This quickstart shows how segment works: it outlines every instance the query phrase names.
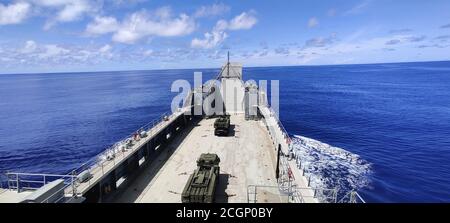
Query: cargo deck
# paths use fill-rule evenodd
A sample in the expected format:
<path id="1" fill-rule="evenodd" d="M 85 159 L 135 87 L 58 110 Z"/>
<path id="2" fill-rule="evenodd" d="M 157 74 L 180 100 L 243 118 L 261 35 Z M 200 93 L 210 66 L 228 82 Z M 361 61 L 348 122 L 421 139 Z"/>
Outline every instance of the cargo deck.
<path id="1" fill-rule="evenodd" d="M 196 161 L 203 152 L 217 154 L 220 159 L 220 166 L 219 182 L 215 190 L 215 202 L 246 203 L 284 203 L 289 202 L 301 203 L 336 202 L 337 189 L 311 188 L 310 181 L 292 151 L 290 136 L 284 128 L 275 111 L 269 106 L 264 88 L 260 90 L 254 83 L 243 83 L 242 78 L 242 64 L 228 62 L 222 69 L 218 76 L 221 80 L 220 91 L 212 91 L 211 85 L 194 88 L 190 91 L 182 107 L 147 124 L 131 135 L 113 145 L 78 168 L 65 175 L 6 172 L 8 190 L 0 194 L 0 201 L 23 202 L 23 198 L 28 192 L 27 183 L 39 183 L 44 186 L 56 177 L 66 186 L 56 192 L 57 187 L 47 188 L 45 186 L 32 188 L 39 197 L 25 202 L 133 202 L 138 203 L 157 202 L 172 203 L 181 202 L 181 195 L 189 177 L 197 168 Z M 217 93 L 218 98 L 224 99 L 223 104 L 230 117 L 230 126 L 228 136 L 216 136 L 214 125 L 216 118 L 209 118 L 204 114 L 194 114 L 198 110 L 202 111 L 202 104 L 196 101 Z M 225 92 L 235 92 L 234 96 Z M 204 89 L 209 90 L 205 95 Z"/>
<path id="2" fill-rule="evenodd" d="M 232 115 L 231 120 L 231 130 L 229 136 L 225 137 L 214 136 L 214 119 L 203 119 L 190 130 L 184 132 L 173 141 L 172 148 L 167 148 L 167 152 L 160 154 L 159 158 L 145 169 L 121 194 L 117 196 L 114 202 L 181 202 L 181 193 L 190 175 L 196 168 L 196 159 L 203 153 L 216 153 L 221 158 L 219 183 L 216 193 L 216 202 L 248 202 L 247 185 L 269 185 L 278 186 L 275 178 L 276 152 L 262 121 L 245 120 L 243 115 Z M 281 202 L 281 200 L 268 200 L 265 202 Z"/>

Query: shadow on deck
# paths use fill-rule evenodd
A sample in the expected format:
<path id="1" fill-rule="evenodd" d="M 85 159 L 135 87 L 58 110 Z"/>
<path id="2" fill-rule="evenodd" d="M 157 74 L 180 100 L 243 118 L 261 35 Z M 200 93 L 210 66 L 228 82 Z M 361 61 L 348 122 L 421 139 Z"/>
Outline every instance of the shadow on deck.
<path id="1" fill-rule="evenodd" d="M 188 136 L 192 129 L 198 126 L 200 119 L 199 120 L 195 120 L 184 129 L 174 138 L 172 142 L 168 143 L 164 148 L 159 148 L 163 150 L 154 161 L 145 165 L 135 174 L 131 178 L 125 185 L 107 200 L 103 202 L 110 203 L 128 203 L 139 202 L 138 197 L 145 191 L 147 187 L 153 179 L 176 150 L 187 136 Z M 139 185 L 133 185 L 133 184 L 136 179 L 139 179 Z M 128 187 L 132 185 L 134 186 L 131 191 L 131 194 Z M 178 193 L 177 191 L 172 193 Z M 179 192 L 179 193 L 181 197 L 181 192 Z"/>

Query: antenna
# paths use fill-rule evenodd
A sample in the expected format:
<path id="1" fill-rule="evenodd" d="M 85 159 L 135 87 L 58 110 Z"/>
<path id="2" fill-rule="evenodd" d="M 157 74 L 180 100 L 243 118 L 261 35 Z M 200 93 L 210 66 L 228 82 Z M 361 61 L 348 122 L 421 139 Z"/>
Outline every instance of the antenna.
<path id="1" fill-rule="evenodd" d="M 227 76 L 229 77 L 230 76 L 229 69 L 230 64 L 229 57 L 229 50 L 227 54 L 228 59 L 227 66 Z"/>

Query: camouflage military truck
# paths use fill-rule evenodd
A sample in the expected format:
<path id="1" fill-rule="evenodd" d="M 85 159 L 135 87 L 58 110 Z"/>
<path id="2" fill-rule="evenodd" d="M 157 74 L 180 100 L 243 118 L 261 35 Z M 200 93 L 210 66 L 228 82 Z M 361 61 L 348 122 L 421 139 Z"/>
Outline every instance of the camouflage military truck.
<path id="1" fill-rule="evenodd" d="M 225 136 L 229 134 L 230 124 L 230 116 L 228 115 L 222 115 L 224 116 L 220 116 L 215 120 L 214 124 L 214 128 L 215 128 L 214 134 L 218 136 Z"/>
<path id="2" fill-rule="evenodd" d="M 219 168 L 220 158 L 215 154 L 211 154 L 201 154 L 200 158 L 197 161 L 197 168 L 193 174 L 189 178 L 182 193 L 181 199 L 182 203 L 210 203 L 214 202 L 215 190 L 219 180 Z"/>

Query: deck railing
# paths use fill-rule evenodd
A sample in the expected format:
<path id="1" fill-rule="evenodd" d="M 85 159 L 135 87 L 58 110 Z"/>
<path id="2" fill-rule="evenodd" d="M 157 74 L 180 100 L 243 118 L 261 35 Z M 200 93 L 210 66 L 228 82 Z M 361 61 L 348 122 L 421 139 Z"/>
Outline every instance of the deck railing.
<path id="1" fill-rule="evenodd" d="M 308 174 L 301 162 L 300 159 L 295 159 L 296 167 L 300 170 L 307 180 L 307 184 L 308 188 L 314 190 L 314 198 L 318 199 L 319 202 L 332 203 L 336 203 L 340 202 L 345 203 L 365 203 L 365 200 L 355 191 L 350 191 L 342 197 L 338 199 L 338 189 L 318 188 L 311 187 L 311 174 Z M 295 176 L 291 176 L 287 159 L 285 158 L 291 156 L 292 148 L 291 144 L 292 140 L 290 136 L 282 123 L 279 118 L 277 113 L 266 103 L 265 105 L 268 109 L 270 114 L 269 115 L 275 119 L 277 126 L 280 131 L 285 142 L 288 147 L 288 154 L 282 154 L 280 158 L 280 177 L 279 186 L 280 190 L 285 190 L 286 186 L 295 188 L 293 189 L 289 189 L 292 193 L 296 193 L 297 190 L 304 190 L 307 188 L 299 188 L 292 184 L 292 178 Z M 302 200 L 305 198 L 304 192 L 302 196 L 294 196 L 294 198 Z"/>
<path id="2" fill-rule="evenodd" d="M 360 196 L 360 194 L 355 191 L 350 191 L 341 198 L 336 202 L 338 203 L 366 203 L 364 199 Z"/>
<path id="3" fill-rule="evenodd" d="M 139 134 L 140 132 L 145 131 L 149 135 L 159 130 L 162 125 L 166 120 L 170 119 L 173 114 L 169 112 L 165 112 L 157 118 L 139 128 L 135 131 L 107 148 L 81 165 L 81 166 L 69 172 L 70 173 L 80 173 L 86 170 L 92 169 L 92 167 L 99 167 L 103 170 L 105 165 L 104 164 L 108 161 L 112 161 L 115 166 L 115 159 L 124 156 L 130 150 L 124 150 L 120 149 L 120 146 L 125 145 L 129 139 L 134 145 L 138 140 L 134 139 L 135 134 Z M 109 156 L 109 160 L 107 159 Z"/>
<path id="4" fill-rule="evenodd" d="M 290 187 L 261 185 L 249 185 L 247 188 L 247 203 L 258 203 L 265 202 L 274 203 L 278 202 L 297 203 L 313 203 L 317 202 L 322 203 L 365 203 L 361 196 L 355 191 L 350 191 L 345 195 L 339 198 L 339 190 L 335 188 L 334 189 L 330 188 L 301 187 L 294 186 Z M 310 193 L 312 189 L 313 193 Z"/>
<path id="5" fill-rule="evenodd" d="M 71 185 L 76 179 L 76 175 L 69 175 L 47 174 L 30 173 L 10 172 L 5 172 L 6 180 L 6 184 L 7 182 L 6 188 L 10 190 L 16 190 L 20 192 L 22 190 L 34 190 L 38 189 L 44 185 L 57 179 L 63 179 L 65 185 Z"/>
<path id="6" fill-rule="evenodd" d="M 138 149 L 135 145 L 145 138 L 145 137 L 141 139 L 140 132 L 145 131 L 147 137 L 159 131 L 163 127 L 165 122 L 171 119 L 174 113 L 168 112 L 162 113 L 162 115 L 141 127 L 136 131 L 101 152 L 84 163 L 79 167 L 66 174 L 49 174 L 31 173 L 9 172 L 5 172 L 3 177 L 4 181 L 0 176 L 0 187 L 12 190 L 16 190 L 19 192 L 22 190 L 35 190 L 52 181 L 58 179 L 63 179 L 64 181 L 65 187 L 59 191 L 64 190 L 71 193 L 71 195 L 76 195 L 76 189 L 80 184 L 77 174 L 88 171 L 91 176 L 101 171 L 101 175 L 105 174 L 105 170 L 113 168 L 120 160 L 120 158 L 124 158 L 126 154 L 133 152 Z M 131 141 L 132 145 L 128 148 L 123 150 L 119 147 L 126 144 L 125 143 Z M 50 195 L 46 200 L 46 201 L 50 200 L 55 195 Z M 88 178 L 88 184 L 90 185 L 92 177 Z"/>

